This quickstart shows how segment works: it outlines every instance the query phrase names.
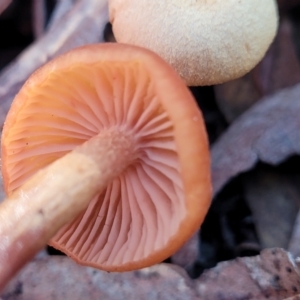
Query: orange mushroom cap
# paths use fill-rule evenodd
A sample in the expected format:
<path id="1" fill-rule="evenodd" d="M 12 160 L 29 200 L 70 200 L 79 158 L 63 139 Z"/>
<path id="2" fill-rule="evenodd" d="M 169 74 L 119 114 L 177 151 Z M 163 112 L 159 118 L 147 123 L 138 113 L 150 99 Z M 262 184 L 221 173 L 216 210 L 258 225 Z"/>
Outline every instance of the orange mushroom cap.
<path id="1" fill-rule="evenodd" d="M 111 271 L 124 271 L 144 267 L 161 261 L 176 251 L 200 226 L 208 209 L 211 197 L 210 164 L 207 138 L 201 114 L 192 96 L 184 83 L 170 66 L 155 54 L 148 50 L 133 46 L 118 44 L 85 45 L 55 59 L 35 72 L 25 84 L 14 100 L 4 126 L 2 140 L 2 170 L 5 189 L 9 195 L 33 174 L 102 131 L 116 130 L 128 132 L 134 136 L 135 146 L 132 162 L 119 176 L 110 182 L 106 189 L 91 201 L 87 209 L 71 223 L 61 228 L 49 243 L 69 255 L 79 263 Z"/>

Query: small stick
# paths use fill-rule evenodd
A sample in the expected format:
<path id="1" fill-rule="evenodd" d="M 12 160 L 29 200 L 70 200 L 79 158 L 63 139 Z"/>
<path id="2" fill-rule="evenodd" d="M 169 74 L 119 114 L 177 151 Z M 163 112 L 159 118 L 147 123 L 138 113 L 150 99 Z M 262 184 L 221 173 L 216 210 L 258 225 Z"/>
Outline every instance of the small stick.
<path id="1" fill-rule="evenodd" d="M 43 0 L 33 0 L 32 5 L 33 25 L 32 23 L 34 35 L 36 39 L 40 38 L 43 35 L 45 28 L 46 11 L 45 10 L 45 1 Z"/>

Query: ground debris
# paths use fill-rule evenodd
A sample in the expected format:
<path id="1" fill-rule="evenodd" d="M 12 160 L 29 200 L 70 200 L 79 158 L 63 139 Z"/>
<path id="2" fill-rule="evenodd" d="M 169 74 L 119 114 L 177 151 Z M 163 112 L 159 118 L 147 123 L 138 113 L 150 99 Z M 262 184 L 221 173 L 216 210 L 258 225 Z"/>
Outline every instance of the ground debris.
<path id="1" fill-rule="evenodd" d="M 50 26 L 48 31 L 23 51 L 21 55 L 13 62 L 1 71 L 0 76 L 0 97 L 1 101 L 0 112 L 0 123 L 3 124 L 6 115 L 10 107 L 11 101 L 24 83 L 33 72 L 48 61 L 56 56 L 76 47 L 91 43 L 103 41 L 103 33 L 105 26 L 108 21 L 108 9 L 106 0 L 93 0 L 89 1 L 79 0 L 72 6 L 68 8 L 70 9 L 61 16 Z M 58 3 L 58 8 L 62 7 Z"/>
<path id="2" fill-rule="evenodd" d="M 109 273 L 91 268 L 78 265 L 66 257 L 49 256 L 36 259 L 27 265 L 9 284 L 4 291 L 0 299 L 30 300 L 51 299 L 104 299 L 108 300 L 139 299 L 151 299 L 220 300 L 238 300 L 242 299 L 253 300 L 261 300 L 266 299 L 279 300 L 299 294 L 300 288 L 300 271 L 297 264 L 288 252 L 278 248 L 263 250 L 259 256 L 252 257 L 238 258 L 232 261 L 219 263 L 215 268 L 208 270 L 199 278 L 194 280 L 190 279 L 181 267 L 170 264 L 160 264 L 137 271 L 121 273 Z"/>
<path id="3" fill-rule="evenodd" d="M 292 86 L 300 82 L 300 65 L 292 35 L 293 29 L 292 23 L 288 18 L 284 17 L 280 22 L 278 32 L 276 38 L 263 59 L 255 68 L 244 76 L 235 80 L 219 85 L 215 85 L 216 100 L 220 109 L 229 123 L 233 121 L 245 111 L 264 97 L 272 94 L 281 89 Z"/>
<path id="4" fill-rule="evenodd" d="M 214 194 L 217 194 L 226 183 L 231 179 L 241 173 L 250 170 L 259 161 L 274 165 L 278 165 L 290 156 L 300 153 L 300 100 L 300 83 L 290 88 L 284 89 L 266 98 L 253 106 L 232 124 L 216 143 L 212 147 L 212 174 Z"/>

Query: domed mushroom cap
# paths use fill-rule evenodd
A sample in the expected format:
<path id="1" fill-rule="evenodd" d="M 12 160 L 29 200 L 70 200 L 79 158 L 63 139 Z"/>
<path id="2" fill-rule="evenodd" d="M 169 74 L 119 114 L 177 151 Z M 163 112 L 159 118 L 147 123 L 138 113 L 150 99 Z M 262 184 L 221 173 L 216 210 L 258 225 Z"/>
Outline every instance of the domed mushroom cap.
<path id="1" fill-rule="evenodd" d="M 3 130 L 2 145 L 3 165 L 2 169 L 5 188 L 8 194 L 20 186 L 34 173 L 101 132 L 122 132 L 134 137 L 134 150 L 127 168 L 118 176 L 110 182 L 106 189 L 91 201 L 86 211 L 69 224 L 62 228 L 49 243 L 55 247 L 63 251 L 80 263 L 112 271 L 121 271 L 144 267 L 158 262 L 169 256 L 185 242 L 200 226 L 209 206 L 211 193 L 209 156 L 207 139 L 202 117 L 192 96 L 183 82 L 172 68 L 156 55 L 148 50 L 122 44 L 103 44 L 83 47 L 72 51 L 52 61 L 33 74 L 14 100 Z"/>
<path id="2" fill-rule="evenodd" d="M 217 84 L 237 78 L 248 72 L 261 60 L 272 41 L 275 35 L 278 21 L 276 0 L 197 0 L 151 0 L 109 0 L 110 17 L 115 37 L 118 42 L 142 46 L 152 50 L 157 53 L 173 66 L 188 85 L 208 85 Z"/>

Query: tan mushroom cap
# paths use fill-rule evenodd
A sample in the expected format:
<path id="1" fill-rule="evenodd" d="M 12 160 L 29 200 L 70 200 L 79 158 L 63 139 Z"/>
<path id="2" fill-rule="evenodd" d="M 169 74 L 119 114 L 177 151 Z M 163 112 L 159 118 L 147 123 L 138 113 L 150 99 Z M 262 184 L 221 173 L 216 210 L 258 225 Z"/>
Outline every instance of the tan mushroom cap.
<path id="1" fill-rule="evenodd" d="M 210 164 L 207 139 L 202 116 L 191 94 L 173 69 L 159 57 L 148 50 L 133 46 L 117 44 L 103 44 L 81 47 L 57 58 L 34 73 L 16 97 L 13 103 L 4 127 L 2 141 L 2 170 L 5 188 L 8 194 L 19 187 L 34 173 L 79 145 L 102 132 L 112 133 L 123 132 L 134 137 L 134 152 L 127 168 L 107 186 L 107 188 L 91 201 L 87 209 L 71 223 L 63 227 L 49 243 L 68 254 L 79 263 L 111 271 L 124 271 L 144 267 L 161 261 L 169 256 L 181 246 L 199 227 L 209 207 L 211 195 Z"/>
<path id="2" fill-rule="evenodd" d="M 152 0 L 109 0 L 110 17 L 115 37 L 118 42 L 141 46 L 152 50 L 157 53 L 173 66 L 187 84 L 193 86 L 219 84 L 240 77 L 249 71 L 261 60 L 276 34 L 278 20 L 276 0 Z"/>

